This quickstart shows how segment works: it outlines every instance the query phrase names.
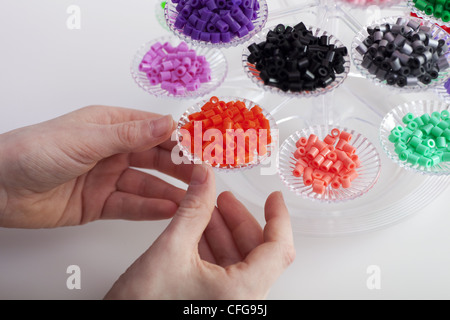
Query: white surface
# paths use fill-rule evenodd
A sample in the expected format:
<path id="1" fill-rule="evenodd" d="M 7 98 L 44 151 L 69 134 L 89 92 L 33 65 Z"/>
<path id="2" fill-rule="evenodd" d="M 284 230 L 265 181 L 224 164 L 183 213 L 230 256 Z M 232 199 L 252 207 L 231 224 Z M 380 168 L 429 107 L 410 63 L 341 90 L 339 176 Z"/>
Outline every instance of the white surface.
<path id="1" fill-rule="evenodd" d="M 155 1 L 126 0 L 58 0 L 12 0 L 0 2 L 0 39 L 2 46 L 0 53 L 0 104 L 2 112 L 0 119 L 0 133 L 52 118 L 90 104 L 101 104 L 136 108 L 171 114 L 177 119 L 193 101 L 176 102 L 153 99 L 133 83 L 129 71 L 130 60 L 141 44 L 167 32 L 156 21 L 154 13 Z M 447 189 L 431 204 L 421 211 L 393 226 L 379 231 L 340 238 L 308 238 L 295 234 L 297 260 L 280 278 L 269 295 L 270 299 L 360 299 L 450 299 L 450 258 L 448 246 L 450 220 Z M 0 229 L 0 299 L 101 299 L 117 278 L 152 242 L 168 222 L 144 222 L 100 221 L 84 226 L 45 230 Z M 81 290 L 67 290 L 66 285 L 66 268 L 73 264 L 79 265 L 82 273 Z M 365 272 L 371 264 L 381 267 L 381 290 L 369 290 L 365 284 L 369 275 Z M 81 8 L 81 30 L 68 30 L 66 8 L 74 4 Z M 249 207 L 261 221 L 262 209 L 248 202 Z M 243 73 L 238 64 L 229 74 Z M 218 181 L 218 192 L 227 188 Z M 277 1 L 269 1 L 275 8 Z"/>

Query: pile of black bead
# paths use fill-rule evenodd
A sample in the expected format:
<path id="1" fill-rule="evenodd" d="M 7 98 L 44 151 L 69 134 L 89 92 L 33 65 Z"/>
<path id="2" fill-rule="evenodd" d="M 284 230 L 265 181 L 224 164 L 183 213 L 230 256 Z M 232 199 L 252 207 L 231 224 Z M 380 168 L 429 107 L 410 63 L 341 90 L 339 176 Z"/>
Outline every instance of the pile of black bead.
<path id="1" fill-rule="evenodd" d="M 402 18 L 398 18 L 395 24 L 386 23 L 373 28 L 369 27 L 367 30 L 369 35 L 355 50 L 363 56 L 361 66 L 368 70 L 369 73 L 376 76 L 380 81 L 386 80 L 388 85 L 396 85 L 400 87 L 417 85 L 419 81 L 426 85 L 432 82 L 432 80 L 439 77 L 439 72 L 443 71 L 449 67 L 447 59 L 445 55 L 448 51 L 448 47 L 443 39 L 435 40 L 432 35 L 430 27 L 421 25 L 419 21 Z"/>
<path id="2" fill-rule="evenodd" d="M 348 53 L 346 47 L 337 48 L 333 45 L 329 43 L 329 37 L 325 35 L 318 37 L 314 36 L 312 32 L 308 30 L 302 22 L 293 27 L 287 26 L 280 24 L 273 30 L 269 31 L 265 41 L 258 44 L 254 43 L 248 47 L 250 54 L 247 59 L 249 63 L 254 64 L 256 69 L 260 72 L 260 78 L 264 81 L 265 85 L 273 86 L 285 91 L 297 92 L 308 91 L 312 91 L 320 87 L 325 88 L 335 80 L 337 74 L 345 73 L 344 58 Z"/>

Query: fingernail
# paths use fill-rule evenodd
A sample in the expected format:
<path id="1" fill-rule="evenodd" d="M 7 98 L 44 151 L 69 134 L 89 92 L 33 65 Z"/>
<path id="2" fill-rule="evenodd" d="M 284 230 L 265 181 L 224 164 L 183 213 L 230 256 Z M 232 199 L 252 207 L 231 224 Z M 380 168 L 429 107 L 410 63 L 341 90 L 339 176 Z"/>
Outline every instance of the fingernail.
<path id="1" fill-rule="evenodd" d="M 156 138 L 161 137 L 171 132 L 173 127 L 173 120 L 171 115 L 167 115 L 152 121 L 151 129 L 152 131 L 152 136 Z"/>
<path id="2" fill-rule="evenodd" d="M 203 165 L 194 165 L 194 167 L 191 178 L 190 184 L 193 185 L 200 185 L 205 183 L 208 175 L 208 169 Z"/>

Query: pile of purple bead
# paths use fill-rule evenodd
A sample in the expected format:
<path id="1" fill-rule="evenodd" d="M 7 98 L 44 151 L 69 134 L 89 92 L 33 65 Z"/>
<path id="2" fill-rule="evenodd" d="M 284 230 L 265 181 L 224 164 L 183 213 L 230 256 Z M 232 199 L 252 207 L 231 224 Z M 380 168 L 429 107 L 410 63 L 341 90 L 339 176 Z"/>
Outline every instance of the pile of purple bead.
<path id="1" fill-rule="evenodd" d="M 170 0 L 177 5 L 176 10 L 178 13 L 174 25 L 174 27 L 182 31 L 187 36 L 195 40 L 210 42 L 215 44 L 220 43 L 229 43 L 236 37 L 241 38 L 245 36 L 251 31 L 255 29 L 253 22 L 258 18 L 258 12 L 260 5 L 258 0 Z"/>
<path id="2" fill-rule="evenodd" d="M 444 85 L 445 88 L 448 94 L 450 94 L 450 79 L 448 79 Z"/>

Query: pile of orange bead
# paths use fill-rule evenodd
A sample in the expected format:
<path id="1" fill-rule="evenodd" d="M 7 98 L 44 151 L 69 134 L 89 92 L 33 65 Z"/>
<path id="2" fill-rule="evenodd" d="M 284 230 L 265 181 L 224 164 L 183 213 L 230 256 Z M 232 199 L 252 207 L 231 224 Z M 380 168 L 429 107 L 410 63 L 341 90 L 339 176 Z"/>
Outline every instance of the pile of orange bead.
<path id="1" fill-rule="evenodd" d="M 296 143 L 297 150 L 293 153 L 296 160 L 295 167 L 292 174 L 296 177 L 303 177 L 303 182 L 305 186 L 312 186 L 314 192 L 318 194 L 324 194 L 328 185 L 335 189 L 344 188 L 350 188 L 353 180 L 359 176 L 356 170 L 360 165 L 359 157 L 355 154 L 356 148 L 349 143 L 353 137 L 350 133 L 335 128 L 327 135 L 323 141 L 313 134 L 308 137 L 301 137 Z"/>
<path id="2" fill-rule="evenodd" d="M 182 139 L 181 144 L 193 154 L 203 161 L 207 162 L 214 166 L 227 167 L 236 167 L 242 165 L 251 163 L 255 156 L 264 156 L 267 152 L 267 147 L 272 141 L 269 120 L 264 116 L 262 108 L 256 105 L 249 109 L 244 102 L 239 100 L 226 102 L 221 100 L 213 95 L 201 108 L 201 111 L 193 113 L 188 116 L 189 121 L 180 128 L 186 130 L 181 133 Z M 212 134 L 207 132 L 210 129 L 217 129 Z M 219 140 L 217 137 L 218 132 L 221 135 Z"/>

